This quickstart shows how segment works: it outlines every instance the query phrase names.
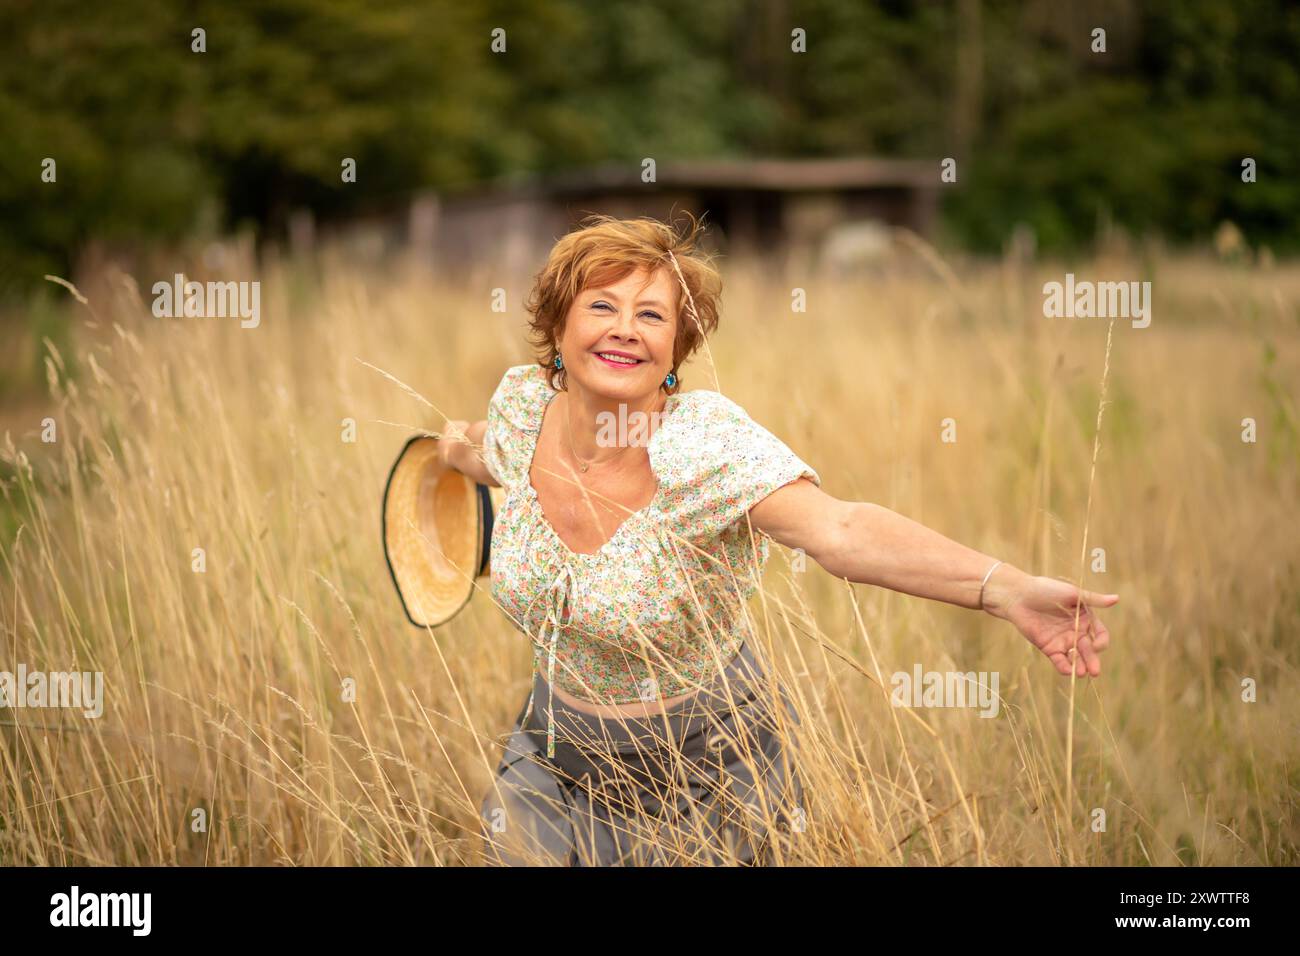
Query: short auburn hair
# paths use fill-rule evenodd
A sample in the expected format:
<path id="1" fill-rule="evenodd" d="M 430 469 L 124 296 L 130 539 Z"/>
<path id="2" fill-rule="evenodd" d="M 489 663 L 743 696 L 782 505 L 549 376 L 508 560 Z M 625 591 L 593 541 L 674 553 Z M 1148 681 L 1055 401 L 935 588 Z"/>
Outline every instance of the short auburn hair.
<path id="1" fill-rule="evenodd" d="M 665 392 L 674 393 L 682 387 L 679 366 L 718 328 L 722 284 L 719 272 L 698 246 L 704 224 L 689 213 L 689 228 L 680 231 L 654 218 L 620 219 L 605 215 L 590 215 L 555 244 L 543 269 L 538 273 L 524 308 L 530 313 L 530 336 L 540 353 L 539 363 L 547 370 L 550 387 L 564 389 L 565 371 L 554 366 L 565 318 L 575 298 L 583 290 L 597 284 L 621 280 L 643 266 L 651 274 L 664 267 L 678 290 L 674 311 L 677 323 L 672 366 L 677 382 Z M 674 257 L 685 284 L 685 290 L 673 264 Z"/>

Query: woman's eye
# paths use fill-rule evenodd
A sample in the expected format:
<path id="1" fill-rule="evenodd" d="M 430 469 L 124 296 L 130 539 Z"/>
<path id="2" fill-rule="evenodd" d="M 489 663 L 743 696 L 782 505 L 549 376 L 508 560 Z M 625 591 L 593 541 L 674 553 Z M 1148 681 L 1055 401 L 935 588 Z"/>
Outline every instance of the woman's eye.
<path id="1" fill-rule="evenodd" d="M 591 308 L 596 309 L 601 308 L 612 309 L 612 306 L 603 301 L 599 301 L 592 304 Z M 658 321 L 663 321 L 662 316 L 655 312 L 651 311 L 642 312 L 642 315 L 648 316 Z"/>

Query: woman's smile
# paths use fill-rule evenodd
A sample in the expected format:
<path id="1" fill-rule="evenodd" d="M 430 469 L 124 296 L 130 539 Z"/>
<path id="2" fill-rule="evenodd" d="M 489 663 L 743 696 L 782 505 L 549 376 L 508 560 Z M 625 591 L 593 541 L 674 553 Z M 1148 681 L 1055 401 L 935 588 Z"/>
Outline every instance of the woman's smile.
<path id="1" fill-rule="evenodd" d="M 596 358 L 609 367 L 620 369 L 629 369 L 638 367 L 644 360 L 625 352 L 612 350 L 608 350 L 595 353 Z"/>

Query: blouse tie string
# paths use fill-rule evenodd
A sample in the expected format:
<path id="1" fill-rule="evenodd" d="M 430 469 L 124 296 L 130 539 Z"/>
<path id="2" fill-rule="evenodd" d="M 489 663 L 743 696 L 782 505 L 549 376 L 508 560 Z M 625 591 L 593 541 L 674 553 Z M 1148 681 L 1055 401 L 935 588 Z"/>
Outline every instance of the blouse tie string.
<path id="1" fill-rule="evenodd" d="M 572 568 L 566 561 L 546 594 L 549 599 L 546 614 L 546 627 L 550 632 L 546 678 L 548 687 L 547 758 L 555 758 L 555 733 L 553 700 L 554 696 L 554 673 L 557 643 L 562 628 L 565 608 L 571 605 L 576 583 Z M 526 714 L 531 714 L 536 687 L 534 680 Z M 534 664 L 534 676 L 537 669 Z"/>

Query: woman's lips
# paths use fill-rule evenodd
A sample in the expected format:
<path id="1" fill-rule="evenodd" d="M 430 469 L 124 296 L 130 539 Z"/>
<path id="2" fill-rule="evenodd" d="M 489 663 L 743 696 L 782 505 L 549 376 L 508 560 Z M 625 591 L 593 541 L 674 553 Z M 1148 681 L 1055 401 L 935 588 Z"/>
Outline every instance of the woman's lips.
<path id="1" fill-rule="evenodd" d="M 603 358 L 599 353 L 592 353 L 600 362 L 608 367 L 623 370 L 628 370 L 637 368 L 644 360 L 639 360 L 632 362 L 621 362 L 613 361 Z"/>

